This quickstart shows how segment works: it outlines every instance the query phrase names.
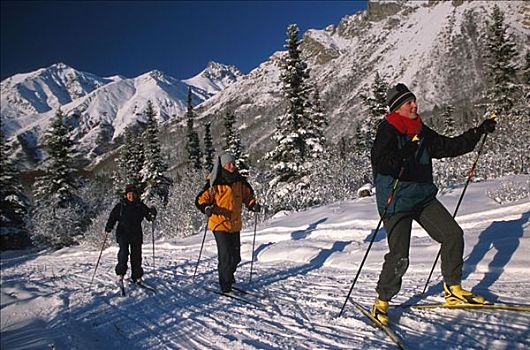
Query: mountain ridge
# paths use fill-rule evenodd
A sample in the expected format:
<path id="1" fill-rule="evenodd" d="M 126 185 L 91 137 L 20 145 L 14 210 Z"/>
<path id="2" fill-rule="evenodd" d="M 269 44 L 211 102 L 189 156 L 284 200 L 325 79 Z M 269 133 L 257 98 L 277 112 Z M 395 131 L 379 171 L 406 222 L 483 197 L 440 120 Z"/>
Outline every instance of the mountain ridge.
<path id="1" fill-rule="evenodd" d="M 336 143 L 343 137 L 354 137 L 356 127 L 368 115 L 361 95 L 368 93 L 376 71 L 391 84 L 403 81 L 418 96 L 419 110 L 422 117 L 431 117 L 436 109 L 448 104 L 454 105 L 456 115 L 468 114 L 476 119 L 482 114 L 476 106 L 482 102 L 482 92 L 485 86 L 481 41 L 488 18 L 495 3 L 505 13 L 506 21 L 521 53 L 530 46 L 526 40 L 530 33 L 530 4 L 522 1 L 503 2 L 471 1 L 438 2 L 434 1 L 409 2 L 399 1 L 369 1 L 367 10 L 344 16 L 339 23 L 330 25 L 323 29 L 309 29 L 303 34 L 302 55 L 311 69 L 311 78 L 320 91 L 320 96 L 330 124 L 325 132 L 332 143 Z M 209 75 L 204 72 L 210 68 L 215 71 L 215 64 L 210 65 L 195 77 L 181 81 L 193 86 L 196 126 L 201 138 L 203 134 L 202 122 L 212 121 L 212 136 L 217 150 L 222 146 L 223 116 L 228 112 L 235 113 L 237 120 L 236 127 L 241 131 L 243 143 L 250 153 L 253 161 L 261 158 L 273 145 L 270 137 L 274 131 L 276 116 L 285 113 L 286 105 L 281 91 L 280 74 L 281 59 L 286 51 L 277 51 L 248 74 L 239 76 L 228 65 L 226 76 L 237 76 L 231 83 L 204 84 L 202 80 Z M 159 114 L 164 136 L 161 142 L 164 151 L 179 155 L 172 158 L 173 165 L 183 163 L 185 132 L 183 117 L 184 109 L 172 100 L 172 93 L 182 96 L 178 88 L 166 90 L 169 80 L 160 71 L 153 71 L 151 78 L 142 75 L 145 81 L 161 83 L 155 95 L 140 91 L 132 94 L 128 100 L 155 98 L 155 108 Z M 141 119 L 141 103 L 128 102 L 107 142 L 117 142 L 128 121 Z M 108 84 L 131 84 L 131 79 L 118 79 Z M 113 97 L 108 91 L 99 98 L 102 102 Z M 68 113 L 81 104 L 70 102 Z M 91 92 L 81 98 L 90 99 L 97 95 Z M 87 145 L 80 149 L 94 149 L 87 138 Z M 222 89 L 212 94 L 210 88 L 216 86 Z M 36 123 L 33 115 L 26 124 Z M 105 85 L 97 90 L 104 91 Z M 96 104 L 92 110 L 98 111 Z"/>
<path id="2" fill-rule="evenodd" d="M 8 136 L 15 136 L 21 146 L 18 150 L 18 157 L 24 159 L 33 158 L 34 162 L 27 164 L 30 168 L 40 161 L 43 155 L 38 149 L 40 140 L 56 110 L 60 107 L 73 130 L 72 137 L 78 141 L 77 152 L 90 160 L 98 156 L 101 149 L 95 140 L 100 136 L 99 140 L 111 143 L 119 142 L 126 128 L 144 120 L 143 111 L 149 99 L 153 101 L 160 123 L 179 117 L 187 108 L 188 89 L 192 91 L 192 104 L 197 105 L 237 79 L 242 75 L 238 69 L 233 66 L 210 62 L 208 67 L 196 76 L 207 88 L 203 89 L 198 83 L 191 85 L 170 76 L 159 70 L 152 70 L 133 78 L 118 77 L 102 78 L 89 73 L 78 71 L 62 63 L 57 64 L 28 73 L 17 74 L 2 81 L 2 127 Z M 79 89 L 74 96 L 68 89 L 69 85 L 56 83 L 59 77 L 63 77 Z M 26 99 L 27 94 L 38 96 L 37 100 Z M 16 95 L 20 89 L 29 92 L 24 95 Z M 48 87 L 51 79 L 53 88 Z M 105 150 L 113 149 L 106 146 Z M 88 82 L 82 86 L 81 82 Z M 100 127 L 104 123 L 105 128 Z"/>

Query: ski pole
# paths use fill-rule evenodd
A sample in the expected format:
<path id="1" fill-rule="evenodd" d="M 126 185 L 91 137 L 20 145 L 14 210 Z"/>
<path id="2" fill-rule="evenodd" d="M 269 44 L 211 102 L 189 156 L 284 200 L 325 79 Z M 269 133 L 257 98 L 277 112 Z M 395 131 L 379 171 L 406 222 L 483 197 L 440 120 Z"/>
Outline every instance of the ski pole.
<path id="1" fill-rule="evenodd" d="M 484 145 L 487 137 L 487 132 L 482 139 L 480 146 L 475 159 L 469 171 L 466 182 L 456 207 L 453 215 L 453 219 L 455 218 L 468 186 L 473 176 L 475 171 L 476 165 L 483 150 Z M 422 296 L 424 294 L 427 288 L 438 260 L 439 260 L 441 253 L 441 246 L 435 259 L 429 275 L 422 292 Z M 496 119 L 496 114 L 492 113 L 492 119 Z"/>
<path id="2" fill-rule="evenodd" d="M 193 280 L 194 280 L 199 264 L 201 257 L 204 244 L 207 231 L 208 227 L 208 215 L 206 223 L 203 237 L 200 250 L 198 260 L 195 269 L 192 279 Z"/>
<path id="3" fill-rule="evenodd" d="M 92 284 L 98 267 L 102 254 L 103 251 L 106 244 L 107 236 L 108 236 L 108 232 L 106 230 L 105 233 L 103 245 L 100 251 L 100 253 L 97 261 L 96 264 L 94 272 L 89 286 L 89 289 L 91 289 Z"/>
<path id="4" fill-rule="evenodd" d="M 252 280 L 253 265 L 254 257 L 255 243 L 256 235 L 256 231 L 258 218 L 258 214 L 256 211 L 255 216 L 254 232 L 253 236 L 252 253 L 251 265 L 250 269 L 249 284 L 250 284 Z"/>
<path id="5" fill-rule="evenodd" d="M 397 178 L 395 179 L 390 192 L 387 198 L 383 212 L 376 228 L 370 242 L 356 275 L 353 281 L 347 296 L 338 316 L 341 317 L 345 307 L 353 290 L 355 284 L 359 276 L 363 266 L 374 242 L 381 225 L 394 196 L 394 194 L 397 188 L 401 177 L 405 169 L 405 165 L 402 165 Z M 412 139 L 413 142 L 419 142 L 420 138 L 416 134 Z"/>
<path id="6" fill-rule="evenodd" d="M 362 268 L 364 264 L 370 250 L 375 240 L 375 238 L 379 230 L 383 220 L 390 205 L 393 199 L 394 195 L 399 183 L 399 181 L 404 171 L 405 167 L 401 167 L 398 177 L 395 180 L 388 197 L 383 212 L 376 228 L 374 232 L 368 247 L 355 277 L 349 291 L 347 296 L 338 316 L 341 317 L 347 303 L 353 290 L 355 284 L 360 274 Z"/>
<path id="7" fill-rule="evenodd" d="M 155 239 L 154 235 L 155 219 L 153 219 L 152 226 L 152 243 L 153 261 L 153 271 L 155 268 Z"/>

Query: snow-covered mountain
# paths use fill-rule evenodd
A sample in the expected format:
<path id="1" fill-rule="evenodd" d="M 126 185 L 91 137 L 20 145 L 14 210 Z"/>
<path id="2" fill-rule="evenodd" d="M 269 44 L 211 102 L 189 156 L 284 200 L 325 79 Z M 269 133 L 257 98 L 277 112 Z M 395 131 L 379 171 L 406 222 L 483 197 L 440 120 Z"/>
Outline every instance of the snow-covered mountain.
<path id="1" fill-rule="evenodd" d="M 38 150 L 40 140 L 57 108 L 61 108 L 73 130 L 73 136 L 79 142 L 78 153 L 89 159 L 113 148 L 107 144 L 119 138 L 127 127 L 144 120 L 143 112 L 148 100 L 152 101 L 158 114 L 160 122 L 177 118 L 186 111 L 188 89 L 191 88 L 193 97 L 192 101 L 194 105 L 199 104 L 237 79 L 242 74 L 234 67 L 210 62 L 207 68 L 195 77 L 188 79 L 189 84 L 156 70 L 146 73 L 134 78 L 115 77 L 111 78 L 100 78 L 92 74 L 80 72 L 63 64 L 58 64 L 30 73 L 16 75 L 2 81 L 2 127 L 8 137 L 16 136 L 18 142 L 22 146 L 19 151 L 37 160 L 41 159 L 42 154 Z"/>
<path id="2" fill-rule="evenodd" d="M 89 73 L 79 71 L 62 63 L 57 64 L 28 73 L 17 74 L 6 79 L 1 82 L 1 107 L 2 127 L 8 135 L 25 126 L 21 117 L 41 114 L 57 108 L 86 95 L 102 86 L 114 81 L 123 79 L 120 77 L 102 78 Z"/>
<path id="3" fill-rule="evenodd" d="M 212 95 L 222 90 L 236 81 L 244 75 L 239 69 L 232 65 L 225 65 L 210 61 L 205 69 L 197 75 L 189 79 L 183 80 L 183 82 L 189 85 L 205 91 L 209 94 Z"/>
<path id="4" fill-rule="evenodd" d="M 320 96 L 329 120 L 327 135 L 332 142 L 337 142 L 341 136 L 353 136 L 357 125 L 367 118 L 366 105 L 359 95 L 368 93 L 377 71 L 391 84 L 405 82 L 418 97 L 420 113 L 427 116 L 436 106 L 452 103 L 458 115 L 465 113 L 475 116 L 479 113 L 473 106 L 481 100 L 484 89 L 483 49 L 481 42 L 494 5 L 498 5 L 505 15 L 505 23 L 509 26 L 520 53 L 520 64 L 524 63 L 524 54 L 529 47 L 530 23 L 530 3 L 520 1 L 369 1 L 368 10 L 344 17 L 337 25 L 330 25 L 324 29 L 311 29 L 303 34 L 302 54 L 311 69 L 311 76 L 320 91 Z M 285 50 L 273 54 L 268 60 L 233 84 L 200 105 L 197 110 L 207 120 L 212 119 L 212 130 L 220 130 L 217 141 L 222 130 L 222 122 L 219 117 L 228 111 L 236 113 L 244 144 L 258 159 L 272 147 L 271 135 L 275 127 L 275 117 L 286 111 L 280 83 L 280 59 Z"/>
<path id="5" fill-rule="evenodd" d="M 530 23 L 530 2 L 521 1 L 398 1 L 369 1 L 367 10 L 346 16 L 337 24 L 331 24 L 323 29 L 311 29 L 303 34 L 302 54 L 311 69 L 311 76 L 320 91 L 320 96 L 330 124 L 325 132 L 332 143 L 344 136 L 353 136 L 357 125 L 367 117 L 366 107 L 360 95 L 368 93 L 376 71 L 391 84 L 405 82 L 418 97 L 420 113 L 423 117 L 432 114 L 432 109 L 451 103 L 456 114 L 480 117 L 480 112 L 473 107 L 481 101 L 485 78 L 482 39 L 494 5 L 498 5 L 505 15 L 505 20 L 516 43 L 522 65 L 524 54 L 529 47 Z M 182 96 L 182 83 L 193 86 L 200 136 L 204 131 L 202 127 L 204 121 L 211 121 L 214 144 L 219 150 L 222 140 L 222 116 L 227 112 L 234 112 L 238 121 L 236 126 L 242 131 L 242 140 L 253 160 L 261 158 L 273 146 L 271 136 L 276 125 L 275 117 L 285 112 L 285 102 L 282 95 L 280 80 L 280 60 L 286 51 L 278 51 L 248 74 L 241 76 L 235 68 L 212 63 L 195 77 L 179 82 L 159 72 L 151 72 L 134 79 L 116 79 L 62 106 L 71 118 L 82 144 L 81 151 L 90 156 L 105 153 L 94 144 L 98 133 L 102 131 L 105 140 L 116 140 L 127 125 L 139 118 L 147 97 L 155 99 L 162 121 L 172 119 L 164 128 L 163 150 L 182 149 L 185 131 L 178 115 L 182 113 L 182 100 L 177 101 L 175 96 Z M 6 127 L 16 131 L 27 154 L 35 149 L 45 124 L 43 120 L 50 118 L 49 114 L 27 114 L 18 120 L 16 127 Z M 178 154 L 170 160 L 176 165 L 182 160 Z M 105 124 L 103 130 L 96 128 L 102 120 Z M 7 120 L 2 109 L 2 121 Z"/>

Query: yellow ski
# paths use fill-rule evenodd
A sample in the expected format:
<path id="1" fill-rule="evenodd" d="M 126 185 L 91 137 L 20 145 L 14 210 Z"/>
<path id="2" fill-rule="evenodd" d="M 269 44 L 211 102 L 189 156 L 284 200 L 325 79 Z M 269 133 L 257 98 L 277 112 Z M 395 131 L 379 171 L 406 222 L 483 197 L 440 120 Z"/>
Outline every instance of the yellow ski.
<path id="1" fill-rule="evenodd" d="M 397 307 L 407 307 L 421 309 L 449 308 L 450 309 L 470 309 L 503 310 L 523 312 L 530 312 L 530 305 L 501 304 L 458 304 L 454 305 L 442 303 L 434 303 L 430 304 L 415 304 L 401 305 Z"/>
<path id="2" fill-rule="evenodd" d="M 401 340 L 393 330 L 388 326 L 384 325 L 371 315 L 371 313 L 362 306 L 353 300 L 352 302 L 356 308 L 368 318 L 378 327 L 384 331 L 389 337 L 398 347 L 400 349 L 406 349 Z"/>

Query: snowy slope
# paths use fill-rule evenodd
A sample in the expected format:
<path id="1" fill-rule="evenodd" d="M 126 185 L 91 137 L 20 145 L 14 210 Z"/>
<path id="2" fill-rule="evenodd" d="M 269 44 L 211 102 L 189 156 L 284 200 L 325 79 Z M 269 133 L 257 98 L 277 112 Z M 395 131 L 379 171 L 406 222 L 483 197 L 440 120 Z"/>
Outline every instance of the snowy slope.
<path id="1" fill-rule="evenodd" d="M 337 317 L 378 220 L 373 197 L 311 209 L 303 212 L 280 216 L 259 224 L 257 230 L 252 282 L 248 285 L 253 232 L 251 227 L 242 232 L 242 261 L 236 275 L 238 283 L 262 295 L 267 308 L 258 308 L 203 290 L 202 286 L 216 287 L 216 247 L 212 234 L 208 233 L 196 280 L 191 281 L 201 245 L 202 233 L 185 239 L 156 242 L 156 268 L 152 263 L 151 244 L 144 244 L 145 280 L 159 289 L 156 294 L 131 286 L 129 297 L 118 297 L 113 282 L 117 248 L 114 244 L 104 251 L 92 291 L 88 288 L 99 253 L 96 248 L 74 247 L 52 252 L 1 252 L 1 344 L 3 349 L 44 349 L 53 346 L 58 349 L 392 349 L 395 345 L 349 304 L 342 318 Z M 500 205 L 487 197 L 484 192 L 499 189 L 499 181 L 470 184 L 457 219 L 465 231 L 465 286 L 497 302 L 530 304 L 530 198 Z M 406 309 L 391 309 L 390 316 L 396 330 L 409 349 L 528 349 L 530 345 L 530 314 L 507 311 L 415 310 Z M 392 303 L 442 301 L 442 293 L 438 268 L 425 297 L 419 296 L 439 246 L 415 225 L 411 245 L 411 263 L 400 292 Z M 366 306 L 371 304 L 386 245 L 384 235 L 379 233 L 353 292 L 353 299 Z M 451 213 L 454 209 L 462 188 L 458 188 L 439 197 Z M 518 181 L 529 186 L 530 176 L 520 176 Z"/>

